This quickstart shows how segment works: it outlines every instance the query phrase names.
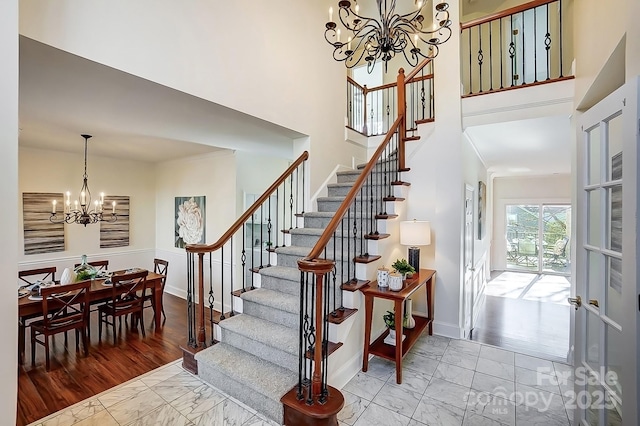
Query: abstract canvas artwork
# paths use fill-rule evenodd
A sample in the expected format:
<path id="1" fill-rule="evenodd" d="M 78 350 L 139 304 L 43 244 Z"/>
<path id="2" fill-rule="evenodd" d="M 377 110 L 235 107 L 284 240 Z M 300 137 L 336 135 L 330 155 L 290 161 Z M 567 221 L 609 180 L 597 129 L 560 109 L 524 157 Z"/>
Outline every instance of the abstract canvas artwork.
<path id="1" fill-rule="evenodd" d="M 486 231 L 486 185 L 483 181 L 479 181 L 478 188 L 478 239 L 481 240 L 484 238 Z"/>
<path id="2" fill-rule="evenodd" d="M 23 193 L 23 221 L 24 243 L 24 254 L 33 254 L 59 252 L 65 250 L 64 231 L 64 223 L 55 224 L 50 222 L 49 218 L 51 214 L 53 200 L 57 200 L 58 205 L 63 205 L 64 199 L 62 193 Z"/>
<path id="3" fill-rule="evenodd" d="M 206 201 L 206 196 L 194 196 L 190 197 L 175 197 L 175 239 L 175 247 L 183 248 L 188 244 L 199 244 L 204 243 L 205 235 L 205 222 L 206 217 L 205 213 Z"/>
<path id="4" fill-rule="evenodd" d="M 129 245 L 130 201 L 129 196 L 115 196 L 105 195 L 104 200 L 104 204 L 105 208 L 104 215 L 106 219 L 110 218 L 112 202 L 116 201 L 116 208 L 117 222 L 100 222 L 100 248 L 124 247 Z"/>

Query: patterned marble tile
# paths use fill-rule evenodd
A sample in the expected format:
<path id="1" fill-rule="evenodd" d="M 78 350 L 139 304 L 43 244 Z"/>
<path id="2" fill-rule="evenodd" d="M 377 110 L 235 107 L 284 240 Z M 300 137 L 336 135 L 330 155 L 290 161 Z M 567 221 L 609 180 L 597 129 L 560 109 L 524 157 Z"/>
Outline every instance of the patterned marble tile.
<path id="1" fill-rule="evenodd" d="M 448 364 L 441 362 L 438 366 L 433 376 L 433 378 L 443 379 L 456 384 L 467 387 L 470 387 L 472 383 L 474 375 L 474 371 L 470 369 L 463 368 L 458 366 Z"/>
<path id="2" fill-rule="evenodd" d="M 467 401 L 470 391 L 469 387 L 462 386 L 440 379 L 433 378 L 430 382 L 423 396 L 425 396 L 443 403 L 455 406 L 464 410 L 467 404 Z"/>
<path id="3" fill-rule="evenodd" d="M 344 390 L 343 389 L 342 393 L 345 399 L 344 407 L 338 414 L 338 420 L 342 423 L 348 425 L 352 425 L 356 422 L 358 418 L 366 408 L 370 402 L 358 396 Z"/>
<path id="4" fill-rule="evenodd" d="M 529 369 L 535 371 L 539 369 L 548 373 L 554 372 L 553 362 L 551 361 L 522 354 L 516 353 L 515 356 L 515 366 Z"/>
<path id="5" fill-rule="evenodd" d="M 109 412 L 118 423 L 122 424 L 126 424 L 143 416 L 161 406 L 165 405 L 166 403 L 161 397 L 151 390 L 148 389 L 126 400 L 120 402 L 112 406 L 107 408 Z"/>
<path id="6" fill-rule="evenodd" d="M 496 420 L 485 417 L 478 414 L 472 411 L 467 411 L 463 422 L 463 426 L 503 426 L 507 424 L 501 423 Z"/>
<path id="7" fill-rule="evenodd" d="M 185 372 L 179 364 L 173 364 L 158 370 L 139 379 L 148 386 L 151 387 L 180 373 Z"/>
<path id="8" fill-rule="evenodd" d="M 197 391 L 190 391 L 187 393 L 171 402 L 171 405 L 189 420 L 193 420 L 212 408 L 226 399 L 223 395 L 211 387 L 205 385 L 197 389 Z"/>
<path id="9" fill-rule="evenodd" d="M 75 405 L 63 411 L 54 417 L 42 422 L 42 426 L 63 426 L 72 425 L 99 412 L 103 411 L 106 408 L 96 399 L 92 399 L 80 404 Z"/>
<path id="10" fill-rule="evenodd" d="M 506 364 L 515 365 L 515 354 L 514 352 L 489 346 L 483 345 L 480 352 L 479 356 L 482 358 L 488 359 L 500 362 Z"/>
<path id="11" fill-rule="evenodd" d="M 454 347 L 448 347 L 440 360 L 443 362 L 460 367 L 466 368 L 471 370 L 475 369 L 478 360 L 478 356 L 470 354 L 464 352 L 460 352 Z"/>
<path id="12" fill-rule="evenodd" d="M 414 346 L 411 350 L 412 351 L 424 356 L 435 358 L 443 355 L 448 346 L 450 339 L 437 336 L 425 336 L 418 340 Z"/>
<path id="13" fill-rule="evenodd" d="M 518 425 L 537 426 L 568 426 L 570 423 L 568 417 L 561 412 L 555 411 L 547 411 L 541 412 L 533 408 L 532 408 L 521 405 L 516 407 L 516 421 Z"/>
<path id="14" fill-rule="evenodd" d="M 372 402 L 400 414 L 409 417 L 411 417 L 417 406 L 420 401 L 422 395 L 404 388 L 387 383 L 380 391 Z"/>
<path id="15" fill-rule="evenodd" d="M 435 371 L 439 362 L 434 359 L 419 355 L 410 351 L 403 360 L 402 364 L 403 368 L 409 369 L 426 374 L 431 376 Z"/>
<path id="16" fill-rule="evenodd" d="M 517 383 L 526 385 L 557 394 L 561 394 L 561 390 L 557 383 L 558 378 L 554 375 L 522 368 L 520 367 L 516 367 L 515 372 L 515 380 Z"/>
<path id="17" fill-rule="evenodd" d="M 104 410 L 94 415 L 74 424 L 74 426 L 119 426 L 119 424 L 107 410 Z"/>
<path id="18" fill-rule="evenodd" d="M 149 389 L 142 381 L 138 380 L 133 381 L 106 393 L 98 397 L 98 399 L 102 405 L 106 408 L 125 400 L 129 399 L 134 396 Z"/>
<path id="19" fill-rule="evenodd" d="M 516 404 L 525 406 L 536 409 L 541 412 L 552 411 L 557 411 L 566 413 L 563 400 L 561 395 L 553 393 L 518 383 L 516 383 L 516 393 L 517 397 Z"/>
<path id="20" fill-rule="evenodd" d="M 369 401 L 373 400 L 376 395 L 384 385 L 385 381 L 369 376 L 366 373 L 360 372 L 355 376 L 345 385 L 344 390 L 348 391 Z"/>
<path id="21" fill-rule="evenodd" d="M 182 415 L 174 408 L 170 404 L 166 404 L 145 415 L 133 422 L 128 424 L 127 426 L 184 426 L 192 424 L 187 418 Z"/>
<path id="22" fill-rule="evenodd" d="M 501 424 L 512 426 L 516 425 L 515 416 L 516 406 L 514 402 L 494 396 L 488 393 L 479 393 L 469 398 L 466 411 L 470 417 L 472 413 L 482 416 L 495 421 Z"/>
<path id="23" fill-rule="evenodd" d="M 471 355 L 478 356 L 483 345 L 479 344 L 479 343 L 461 339 L 457 340 L 452 338 L 449 343 L 449 348 L 455 348 L 458 352 L 462 352 Z"/>
<path id="24" fill-rule="evenodd" d="M 395 382 L 395 375 L 390 378 L 387 383 L 418 393 L 422 395 L 426 389 L 432 377 L 424 373 L 417 372 L 410 369 L 403 369 L 402 382 L 400 385 Z"/>
<path id="25" fill-rule="evenodd" d="M 268 419 L 263 418 L 257 415 L 253 415 L 255 416 L 253 417 L 246 422 L 243 426 L 280 426 L 280 424 Z M 344 424 L 340 422 L 339 422 L 339 424 Z"/>
<path id="26" fill-rule="evenodd" d="M 356 422 L 354 426 L 406 426 L 409 424 L 410 418 L 401 415 L 384 407 L 371 403 L 365 410 Z"/>
<path id="27" fill-rule="evenodd" d="M 217 405 L 193 421 L 198 426 L 210 426 L 214 425 L 227 426 L 241 426 L 249 420 L 254 417 L 254 413 L 251 412 L 232 401 L 228 399 Z"/>
<path id="28" fill-rule="evenodd" d="M 479 358 L 475 371 L 490 375 L 508 380 L 514 381 L 515 377 L 515 369 L 513 365 L 506 364 L 491 360 L 483 358 Z"/>
<path id="29" fill-rule="evenodd" d="M 484 392 L 513 401 L 515 401 L 515 383 L 512 381 L 481 373 L 476 372 L 473 379 L 471 386 L 472 389 L 479 392 Z"/>
<path id="30" fill-rule="evenodd" d="M 423 424 L 430 425 L 453 426 L 458 426 L 462 425 L 465 411 L 464 409 L 424 396 L 417 407 L 413 416 L 413 419 Z"/>
<path id="31" fill-rule="evenodd" d="M 151 389 L 168 402 L 170 402 L 182 396 L 191 391 L 203 386 L 203 382 L 199 379 L 186 372 L 181 372 L 151 387 Z"/>
<path id="32" fill-rule="evenodd" d="M 369 360 L 367 375 L 386 381 L 391 375 L 395 373 L 395 363 L 385 359 L 375 356 Z"/>

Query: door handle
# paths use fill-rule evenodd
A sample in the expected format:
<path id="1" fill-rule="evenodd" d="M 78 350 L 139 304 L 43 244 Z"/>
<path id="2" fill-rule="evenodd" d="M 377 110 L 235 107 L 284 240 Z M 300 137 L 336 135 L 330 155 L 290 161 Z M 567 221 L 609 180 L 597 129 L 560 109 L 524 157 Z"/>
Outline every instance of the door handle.
<path id="1" fill-rule="evenodd" d="M 591 305 L 596 307 L 599 308 L 599 304 L 598 300 L 594 299 L 590 299 L 588 303 Z"/>
<path id="2" fill-rule="evenodd" d="M 582 306 L 582 304 L 581 295 L 580 297 L 579 295 L 574 298 L 569 298 L 567 299 L 569 303 L 575 306 L 575 310 L 579 310 L 577 309 Z"/>

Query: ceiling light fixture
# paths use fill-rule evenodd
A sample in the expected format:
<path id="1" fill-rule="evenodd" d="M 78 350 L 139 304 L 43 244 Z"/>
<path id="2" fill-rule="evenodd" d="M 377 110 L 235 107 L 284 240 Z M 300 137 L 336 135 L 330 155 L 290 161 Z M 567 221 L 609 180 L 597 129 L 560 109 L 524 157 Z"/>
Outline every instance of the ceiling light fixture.
<path id="1" fill-rule="evenodd" d="M 425 18 L 422 13 L 427 1 L 415 0 L 416 10 L 402 15 L 395 12 L 397 0 L 376 0 L 380 20 L 359 15 L 359 6 L 356 0 L 354 10 L 351 1 L 341 0 L 338 4 L 338 18 L 345 31 L 346 43 L 342 41 L 341 30 L 333 19 L 333 8 L 329 8 L 329 20 L 326 24 L 325 39 L 334 49 L 333 56 L 336 61 L 344 61 L 347 68 L 354 68 L 363 58 L 367 63 L 367 71 L 371 73 L 377 61 L 382 59 L 387 73 L 388 62 L 400 51 L 411 66 L 415 67 L 421 58 L 435 59 L 439 51 L 439 45 L 445 43 L 451 36 L 451 21 L 449 20 L 448 3 L 442 2 L 434 6 L 435 14 L 432 28 L 423 28 Z"/>
<path id="2" fill-rule="evenodd" d="M 103 213 L 104 193 L 100 193 L 100 199 L 91 204 L 91 194 L 88 187 L 87 162 L 87 147 L 88 139 L 92 137 L 91 135 L 81 134 L 84 139 L 84 168 L 83 183 L 78 200 L 75 200 L 72 208 L 70 199 L 72 194 L 67 190 L 63 217 L 57 217 L 57 201 L 53 199 L 52 206 L 52 212 L 49 220 L 54 223 L 75 223 L 85 225 L 104 221 L 109 222 L 113 222 L 117 221 L 117 216 L 115 212 L 116 202 L 112 201 L 112 212 L 105 217 Z"/>

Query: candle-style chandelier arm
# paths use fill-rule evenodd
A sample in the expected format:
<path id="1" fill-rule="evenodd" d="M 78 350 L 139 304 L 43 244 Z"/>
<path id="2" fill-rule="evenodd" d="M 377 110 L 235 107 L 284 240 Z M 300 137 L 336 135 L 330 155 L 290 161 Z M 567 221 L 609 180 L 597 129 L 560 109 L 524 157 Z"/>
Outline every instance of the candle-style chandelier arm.
<path id="1" fill-rule="evenodd" d="M 339 0 L 338 5 L 338 20 L 344 29 L 346 41 L 342 41 L 340 30 L 337 23 L 333 21 L 333 10 L 329 11 L 329 20 L 326 24 L 325 39 L 334 49 L 333 56 L 335 61 L 344 61 L 347 68 L 354 68 L 364 57 L 368 71 L 372 72 L 376 62 L 381 59 L 385 64 L 385 73 L 389 61 L 401 51 L 411 66 L 415 66 L 421 58 L 433 59 L 439 52 L 437 46 L 449 40 L 452 34 L 447 3 L 443 2 L 435 5 L 434 27 L 424 28 L 425 18 L 422 13 L 427 2 L 416 2 L 419 8 L 404 14 L 395 13 L 397 0 L 376 0 L 379 19 L 369 18 L 359 14 L 359 7 L 356 2 L 355 11 L 352 7 L 352 2 L 348 0 Z"/>

